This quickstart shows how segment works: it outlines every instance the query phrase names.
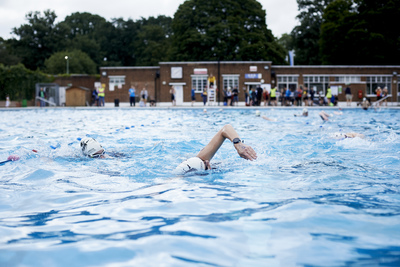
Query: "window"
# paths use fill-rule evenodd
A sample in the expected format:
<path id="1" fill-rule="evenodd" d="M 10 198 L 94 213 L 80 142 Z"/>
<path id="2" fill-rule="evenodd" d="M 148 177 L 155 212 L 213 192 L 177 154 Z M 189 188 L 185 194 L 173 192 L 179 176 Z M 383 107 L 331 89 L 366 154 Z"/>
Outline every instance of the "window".
<path id="1" fill-rule="evenodd" d="M 308 75 L 304 75 L 304 87 L 305 85 L 308 89 L 312 89 L 311 88 L 318 94 L 322 93 L 324 96 L 329 85 L 329 76 L 322 76 Z"/>
<path id="2" fill-rule="evenodd" d="M 335 82 L 345 83 L 346 84 L 355 83 L 359 83 L 361 82 L 361 78 L 360 76 L 344 75 L 342 76 L 336 76 L 335 78 Z"/>
<path id="3" fill-rule="evenodd" d="M 374 95 L 376 94 L 375 90 L 379 87 L 381 87 L 383 89 L 385 87 L 387 87 L 389 94 L 391 94 L 391 87 L 392 77 L 390 76 L 368 76 L 366 77 L 367 89 L 367 96 L 369 93 L 369 95 L 373 94 Z"/>
<path id="4" fill-rule="evenodd" d="M 121 89 L 123 84 L 124 86 L 125 84 L 125 76 L 109 76 L 109 89 L 110 91 L 114 91 L 116 86 Z"/>
<path id="5" fill-rule="evenodd" d="M 292 92 L 296 90 L 297 89 L 298 81 L 298 75 L 278 75 L 277 77 L 278 89 L 281 89 L 285 87 L 290 89 Z"/>
<path id="6" fill-rule="evenodd" d="M 223 75 L 223 89 L 230 87 L 232 88 L 232 89 L 236 87 L 239 91 L 239 75 Z"/>
<path id="7" fill-rule="evenodd" d="M 208 87 L 207 86 L 208 76 L 206 75 L 192 75 L 192 88 L 194 88 L 196 93 L 202 93 L 204 88 Z"/>

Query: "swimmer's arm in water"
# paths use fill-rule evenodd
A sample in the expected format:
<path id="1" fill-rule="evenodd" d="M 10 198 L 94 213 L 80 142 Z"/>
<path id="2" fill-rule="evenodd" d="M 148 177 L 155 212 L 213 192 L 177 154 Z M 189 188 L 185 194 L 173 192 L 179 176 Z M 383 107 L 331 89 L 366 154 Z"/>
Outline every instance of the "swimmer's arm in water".
<path id="1" fill-rule="evenodd" d="M 221 146 L 225 139 L 229 139 L 231 142 L 235 138 L 239 138 L 239 136 L 231 125 L 227 124 L 214 136 L 207 146 L 200 151 L 197 156 L 205 162 L 209 167 L 209 162 Z M 238 153 L 240 157 L 250 160 L 255 160 L 257 157 L 256 153 L 251 147 L 244 144 L 240 142 L 240 143 L 234 145 L 234 146 Z"/>
<path id="2" fill-rule="evenodd" d="M 353 132 L 349 132 L 351 133 L 347 133 L 345 134 L 347 138 L 353 138 L 357 137 L 361 138 L 365 138 L 366 137 L 362 134 L 357 133 Z"/>

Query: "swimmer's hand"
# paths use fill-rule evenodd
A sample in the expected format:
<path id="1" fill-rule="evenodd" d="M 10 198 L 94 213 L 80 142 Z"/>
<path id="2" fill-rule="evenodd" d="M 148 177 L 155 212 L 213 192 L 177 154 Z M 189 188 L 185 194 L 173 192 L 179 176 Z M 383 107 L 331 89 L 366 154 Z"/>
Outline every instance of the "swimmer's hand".
<path id="1" fill-rule="evenodd" d="M 249 146 L 243 143 L 236 143 L 238 144 L 234 144 L 234 146 L 238 153 L 240 157 L 244 158 L 245 159 L 253 161 L 254 160 L 257 158 L 257 155 L 255 151 Z"/>
<path id="2" fill-rule="evenodd" d="M 212 169 L 211 168 L 210 161 L 209 160 L 205 160 L 203 161 L 205 165 L 205 169 L 208 170 Z"/>

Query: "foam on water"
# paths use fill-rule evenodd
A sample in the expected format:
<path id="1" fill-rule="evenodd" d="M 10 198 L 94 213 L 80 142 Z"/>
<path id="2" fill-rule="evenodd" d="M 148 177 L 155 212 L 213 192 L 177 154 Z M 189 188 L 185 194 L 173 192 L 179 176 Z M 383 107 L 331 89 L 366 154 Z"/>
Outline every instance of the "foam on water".
<path id="1" fill-rule="evenodd" d="M 399 110 L 382 110 L 378 111 L 346 110 L 324 124 L 318 115 L 319 110 L 309 109 L 309 117 L 293 117 L 299 110 L 287 109 L 263 109 L 260 114 L 278 120 L 273 122 L 256 117 L 254 109 L 238 109 L 226 110 L 208 108 L 206 113 L 201 110 L 77 109 L 41 109 L 14 111 L 0 111 L 0 161 L 12 154 L 18 154 L 21 160 L 0 165 L 0 265 L 13 266 L 265 266 L 336 266 L 348 265 L 398 266 L 400 262 L 400 196 L 400 139 Z M 220 128 L 227 123 L 231 123 L 243 139 L 257 151 L 258 159 L 252 162 L 241 159 L 229 142 L 225 142 L 212 161 L 215 169 L 181 177 L 173 176 L 172 171 L 180 162 L 197 154 Z M 109 151 L 121 153 L 123 157 L 101 160 L 82 157 L 78 139 L 86 136 L 94 137 Z M 329 137 L 336 132 L 358 132 L 366 137 L 337 140 Z"/>

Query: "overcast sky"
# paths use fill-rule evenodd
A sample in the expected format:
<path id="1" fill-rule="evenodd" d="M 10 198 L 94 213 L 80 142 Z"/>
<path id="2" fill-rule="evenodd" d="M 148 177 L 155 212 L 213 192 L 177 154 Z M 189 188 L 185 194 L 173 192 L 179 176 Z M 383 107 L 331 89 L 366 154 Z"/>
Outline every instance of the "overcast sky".
<path id="1" fill-rule="evenodd" d="M 151 16 L 163 15 L 173 17 L 180 4 L 185 0 L 110 0 L 36 0 L 32 1 L 22 0 L 0 0 L 0 36 L 5 39 L 13 37 L 10 33 L 12 29 L 26 23 L 25 16 L 29 11 L 43 11 L 49 9 L 56 12 L 57 18 L 57 22 L 64 20 L 65 17 L 75 12 L 86 12 L 99 15 L 109 21 L 112 18 L 118 18 L 138 20 L 142 17 L 147 18 Z M 295 17 L 298 13 L 296 0 L 258 0 L 262 5 L 267 14 L 267 26 L 278 39 L 284 33 L 289 33 L 298 23 Z"/>

